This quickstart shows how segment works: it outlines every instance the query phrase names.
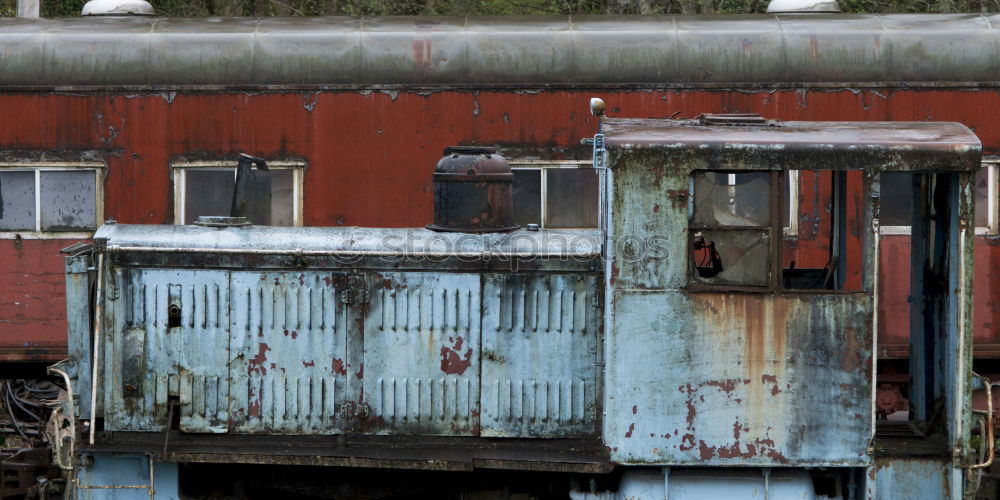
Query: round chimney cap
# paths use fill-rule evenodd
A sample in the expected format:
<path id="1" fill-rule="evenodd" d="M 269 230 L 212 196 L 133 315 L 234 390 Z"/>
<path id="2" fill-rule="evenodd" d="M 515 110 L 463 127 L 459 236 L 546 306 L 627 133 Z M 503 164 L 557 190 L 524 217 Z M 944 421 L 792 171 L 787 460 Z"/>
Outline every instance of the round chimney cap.
<path id="1" fill-rule="evenodd" d="M 836 0 L 772 0 L 768 5 L 766 12 L 774 14 L 781 13 L 838 13 L 842 12 Z"/>
<path id="2" fill-rule="evenodd" d="M 144 0 L 89 0 L 83 7 L 81 15 L 86 16 L 125 16 L 129 15 L 150 16 L 155 15 L 155 11 L 152 5 L 148 2 Z"/>

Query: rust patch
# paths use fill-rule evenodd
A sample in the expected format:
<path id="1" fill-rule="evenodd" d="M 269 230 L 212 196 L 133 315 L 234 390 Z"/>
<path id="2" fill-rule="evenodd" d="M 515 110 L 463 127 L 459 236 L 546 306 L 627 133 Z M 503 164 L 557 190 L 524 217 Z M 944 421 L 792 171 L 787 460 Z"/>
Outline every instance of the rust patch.
<path id="1" fill-rule="evenodd" d="M 356 379 L 362 379 L 364 374 L 364 365 L 365 364 L 361 363 L 359 369 L 355 374 Z"/>
<path id="2" fill-rule="evenodd" d="M 687 451 L 693 449 L 695 445 L 695 438 L 693 434 L 688 433 L 683 436 L 679 449 L 682 451 Z"/>
<path id="3" fill-rule="evenodd" d="M 259 343 L 258 352 L 255 357 L 249 360 L 248 365 L 248 375 L 253 374 L 255 371 L 261 375 L 266 375 L 266 367 L 263 365 L 267 362 L 266 353 L 271 348 L 265 343 Z"/>
<path id="4" fill-rule="evenodd" d="M 699 450 L 700 456 L 702 460 L 709 460 L 713 457 L 715 453 L 715 449 L 706 445 L 705 441 L 699 441 Z"/>
<path id="5" fill-rule="evenodd" d="M 863 366 L 865 362 L 860 355 L 860 350 L 861 346 L 858 340 L 856 331 L 850 327 L 845 327 L 846 340 L 846 344 L 841 357 L 841 368 L 847 372 L 851 372 Z"/>
<path id="6" fill-rule="evenodd" d="M 766 374 L 762 374 L 761 379 L 762 383 L 777 383 L 777 377 L 773 375 Z"/>
<path id="7" fill-rule="evenodd" d="M 632 409 L 632 413 L 633 415 L 637 414 L 637 405 L 633 405 Z"/>
<path id="8" fill-rule="evenodd" d="M 249 397 L 250 403 L 248 407 L 248 417 L 261 417 L 261 400 L 263 396 L 264 387 L 260 387 L 260 393 L 255 398 L 252 388 L 249 391 Z"/>
<path id="9" fill-rule="evenodd" d="M 345 365 L 341 359 L 333 358 L 331 363 L 331 367 L 334 373 L 341 375 L 346 375 L 347 373 Z"/>
<path id="10" fill-rule="evenodd" d="M 467 369 L 471 366 L 472 349 L 468 347 L 464 353 L 462 353 L 463 343 L 463 338 L 459 336 L 455 338 L 449 337 L 449 341 L 454 342 L 452 347 L 443 346 L 440 351 L 441 357 L 441 371 L 450 375 L 463 375 Z"/>
<path id="11" fill-rule="evenodd" d="M 480 412 L 476 409 L 470 409 L 470 418 L 471 426 L 470 430 L 472 435 L 476 436 L 480 435 L 481 429 L 480 420 Z"/>
<path id="12" fill-rule="evenodd" d="M 690 195 L 689 191 L 685 189 L 678 189 L 676 190 L 667 190 L 667 195 L 671 202 L 673 208 L 686 208 L 688 205 L 688 199 Z"/>
<path id="13" fill-rule="evenodd" d="M 721 380 L 710 380 L 705 382 L 705 385 L 715 387 L 721 390 L 727 394 L 731 393 L 735 389 L 737 384 L 742 381 L 739 379 L 725 379 Z M 748 383 L 745 379 L 742 383 Z"/>
<path id="14" fill-rule="evenodd" d="M 315 362 L 313 361 L 302 361 L 304 367 L 313 367 L 315 366 Z"/>
<path id="15" fill-rule="evenodd" d="M 635 428 L 635 424 L 631 423 L 628 430 L 625 435 L 625 438 L 631 438 Z"/>

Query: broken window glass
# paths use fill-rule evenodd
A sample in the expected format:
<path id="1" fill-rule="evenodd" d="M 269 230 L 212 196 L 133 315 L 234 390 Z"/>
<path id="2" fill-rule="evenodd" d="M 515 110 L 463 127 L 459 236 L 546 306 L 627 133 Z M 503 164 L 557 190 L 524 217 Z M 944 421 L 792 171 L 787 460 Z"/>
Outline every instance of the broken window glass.
<path id="1" fill-rule="evenodd" d="M 36 226 L 35 213 L 35 171 L 0 171 L 0 230 L 8 231 L 35 230 Z"/>
<path id="2" fill-rule="evenodd" d="M 546 173 L 546 215 L 545 226 L 549 228 L 583 228 L 596 227 L 598 219 L 598 176 L 597 171 L 591 168 L 569 169 L 549 169 Z"/>
<path id="3" fill-rule="evenodd" d="M 718 227 L 761 227 L 770 225 L 770 174 L 766 172 L 733 173 L 715 172 L 699 172 L 694 174 L 694 183 L 695 199 L 693 224 L 697 226 Z"/>
<path id="4" fill-rule="evenodd" d="M 695 269 L 701 281 L 716 284 L 728 284 L 762 286 L 768 285 L 768 262 L 770 251 L 769 232 L 759 230 L 726 229 L 715 230 L 704 229 L 694 233 L 694 251 Z"/>
<path id="5" fill-rule="evenodd" d="M 693 175 L 694 202 L 690 226 L 692 237 L 691 256 L 695 280 L 705 283 L 762 286 L 769 285 L 769 269 L 771 213 L 771 174 L 767 172 L 748 172 L 738 173 L 716 172 L 698 172 Z"/>
<path id="6" fill-rule="evenodd" d="M 95 172 L 88 171 L 52 170 L 54 171 L 40 171 L 40 225 L 42 231 L 70 231 L 95 229 L 97 225 Z"/>
<path id="7" fill-rule="evenodd" d="M 247 207 L 247 217 L 254 225 L 272 225 L 289 226 L 294 225 L 294 171 L 290 169 L 273 169 L 269 171 L 252 171 L 253 179 L 249 186 L 248 199 L 253 200 Z M 184 224 L 191 224 L 200 216 L 225 216 L 230 214 L 233 194 L 235 187 L 235 168 L 186 168 L 185 172 L 184 209 Z"/>

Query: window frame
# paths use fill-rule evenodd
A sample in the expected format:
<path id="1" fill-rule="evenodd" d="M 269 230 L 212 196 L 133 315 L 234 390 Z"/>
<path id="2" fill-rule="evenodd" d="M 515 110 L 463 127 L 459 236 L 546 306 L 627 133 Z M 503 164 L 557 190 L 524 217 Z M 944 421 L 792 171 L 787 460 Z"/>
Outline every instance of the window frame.
<path id="1" fill-rule="evenodd" d="M 35 227 L 31 230 L 0 230 L 0 239 L 67 239 L 90 238 L 104 220 L 104 191 L 103 187 L 107 166 L 103 161 L 5 161 L 0 163 L 0 171 L 9 172 L 34 172 L 35 202 Z M 94 173 L 95 191 L 95 227 L 91 230 L 59 231 L 41 230 L 41 173 L 46 171 L 90 171 Z"/>
<path id="2" fill-rule="evenodd" d="M 987 223 L 986 227 L 975 226 L 975 235 L 996 235 L 1000 229 L 1000 224 L 998 224 L 998 192 L 998 169 L 1000 169 L 1000 157 L 989 157 L 982 160 L 982 167 L 988 168 L 987 175 L 988 188 L 987 191 L 987 204 L 988 208 Z"/>
<path id="3" fill-rule="evenodd" d="M 238 162 L 237 160 L 175 160 L 170 165 L 173 188 L 173 225 L 184 225 L 185 216 L 186 182 L 186 171 L 193 169 L 231 169 L 235 172 Z M 293 227 L 303 227 L 303 187 L 304 173 L 308 166 L 306 162 L 297 160 L 267 160 L 267 165 L 270 170 L 293 170 L 292 205 Z"/>
<path id="4" fill-rule="evenodd" d="M 689 173 L 688 217 L 686 226 L 687 234 L 687 289 L 691 291 L 707 291 L 730 290 L 770 293 L 785 291 L 800 291 L 800 289 L 786 289 L 782 287 L 781 270 L 781 251 L 784 234 L 782 204 L 783 177 L 782 170 L 750 169 L 699 169 Z M 695 175 L 701 173 L 721 173 L 731 175 L 757 173 L 769 174 L 769 185 L 770 217 L 769 224 L 757 226 L 740 227 L 724 226 L 715 227 L 693 224 L 692 217 L 695 212 Z M 697 276 L 698 271 L 694 259 L 694 249 L 695 235 L 706 230 L 723 232 L 744 230 L 768 233 L 767 264 L 767 283 L 762 285 L 734 283 L 715 283 L 707 282 Z M 811 292 L 816 290 L 804 289 Z"/>
<path id="5" fill-rule="evenodd" d="M 603 212 L 600 208 L 603 204 L 604 191 L 601 187 L 604 183 L 604 174 L 603 169 L 594 169 L 592 160 L 569 160 L 509 159 L 508 163 L 512 171 L 540 171 L 539 187 L 540 197 L 539 228 L 549 230 L 578 230 L 599 229 L 603 227 Z M 546 226 L 547 205 L 548 199 L 547 192 L 548 186 L 547 175 L 548 171 L 557 169 L 590 169 L 595 170 L 598 176 L 598 218 L 597 225 L 590 227 L 568 228 L 550 228 Z"/>
<path id="6" fill-rule="evenodd" d="M 1000 169 L 1000 157 L 988 157 L 981 160 L 981 168 L 987 168 L 987 203 L 988 209 L 987 226 L 975 226 L 975 235 L 996 235 L 1000 229 L 1000 224 L 998 224 L 998 190 L 998 169 Z M 912 234 L 911 226 L 907 225 L 902 226 L 894 225 L 880 225 L 879 230 L 879 234 L 883 236 L 908 236 Z"/>
<path id="7" fill-rule="evenodd" d="M 788 173 L 788 185 L 783 187 L 789 192 L 789 201 L 788 206 L 783 208 L 782 217 L 786 212 L 789 217 L 789 226 L 782 225 L 782 233 L 784 237 L 798 237 L 799 233 L 799 214 L 800 202 L 799 198 L 800 188 L 799 170 L 786 170 Z"/>

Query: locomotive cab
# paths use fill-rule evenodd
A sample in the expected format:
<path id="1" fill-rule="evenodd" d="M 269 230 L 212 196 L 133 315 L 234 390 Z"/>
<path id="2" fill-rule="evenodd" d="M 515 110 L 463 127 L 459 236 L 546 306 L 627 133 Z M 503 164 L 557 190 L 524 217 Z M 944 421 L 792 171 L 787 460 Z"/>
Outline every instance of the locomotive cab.
<path id="1" fill-rule="evenodd" d="M 605 415 L 603 436 L 613 462 L 662 467 L 655 473 L 633 476 L 627 491 L 650 491 L 673 498 L 707 498 L 757 485 L 765 495 L 779 470 L 783 481 L 770 498 L 788 494 L 796 470 L 822 468 L 829 477 L 812 476 L 815 489 L 799 497 L 892 498 L 909 488 L 937 498 L 960 498 L 964 479 L 974 479 L 980 459 L 969 446 L 973 416 L 969 408 L 971 295 L 972 179 L 980 157 L 980 142 L 968 128 L 956 123 L 867 122 L 782 122 L 751 115 L 704 115 L 692 120 L 604 119 L 595 143 L 595 160 L 608 171 Z M 877 356 L 873 325 L 877 324 L 880 182 L 882 172 L 908 172 L 914 180 L 911 292 L 912 412 L 903 425 L 876 419 L 873 409 Z M 692 468 L 715 467 L 714 476 Z"/>

